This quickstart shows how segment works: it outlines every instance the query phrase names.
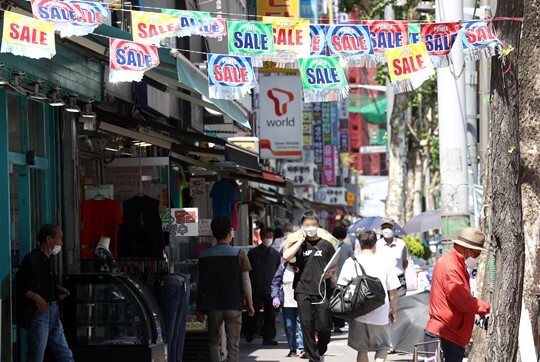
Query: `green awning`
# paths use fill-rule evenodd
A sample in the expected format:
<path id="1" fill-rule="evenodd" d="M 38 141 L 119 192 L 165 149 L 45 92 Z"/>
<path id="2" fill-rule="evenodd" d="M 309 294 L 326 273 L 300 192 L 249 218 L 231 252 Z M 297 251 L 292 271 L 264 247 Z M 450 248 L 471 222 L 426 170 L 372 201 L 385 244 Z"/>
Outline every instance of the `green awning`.
<path id="1" fill-rule="evenodd" d="M 387 107 L 387 97 L 372 98 L 366 97 L 361 97 L 361 100 L 356 102 L 351 100 L 349 107 L 349 112 L 357 113 L 361 113 L 364 117 L 367 122 L 371 124 L 376 124 L 378 125 L 387 123 L 387 117 L 386 113 Z"/>

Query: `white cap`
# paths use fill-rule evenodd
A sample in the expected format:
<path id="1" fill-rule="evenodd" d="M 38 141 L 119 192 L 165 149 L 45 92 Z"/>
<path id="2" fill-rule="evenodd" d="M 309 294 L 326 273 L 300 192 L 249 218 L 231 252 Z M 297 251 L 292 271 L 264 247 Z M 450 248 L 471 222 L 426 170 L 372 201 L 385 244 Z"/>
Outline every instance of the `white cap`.
<path id="1" fill-rule="evenodd" d="M 102 236 L 98 244 L 100 246 L 108 250 L 109 250 L 110 241 L 110 237 L 104 236 Z"/>

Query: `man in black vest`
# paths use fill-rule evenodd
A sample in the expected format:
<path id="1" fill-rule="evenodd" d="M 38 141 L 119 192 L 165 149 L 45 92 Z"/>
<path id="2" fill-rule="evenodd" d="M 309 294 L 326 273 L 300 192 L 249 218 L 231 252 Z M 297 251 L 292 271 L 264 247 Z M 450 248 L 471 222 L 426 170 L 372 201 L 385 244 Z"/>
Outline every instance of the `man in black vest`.
<path id="1" fill-rule="evenodd" d="M 208 318 L 208 325 L 210 358 L 211 362 L 221 362 L 220 342 L 221 338 L 221 327 L 224 322 L 227 340 L 228 362 L 239 362 L 239 344 L 242 322 L 242 315 L 244 294 L 247 300 L 247 309 L 250 316 L 254 315 L 250 278 L 249 273 L 251 266 L 245 252 L 230 245 L 233 237 L 231 221 L 228 216 L 222 216 L 213 219 L 211 225 L 212 232 L 217 241 L 217 245 L 200 253 L 199 261 L 199 280 L 197 298 L 197 318 L 200 322 L 204 322 L 205 314 Z"/>

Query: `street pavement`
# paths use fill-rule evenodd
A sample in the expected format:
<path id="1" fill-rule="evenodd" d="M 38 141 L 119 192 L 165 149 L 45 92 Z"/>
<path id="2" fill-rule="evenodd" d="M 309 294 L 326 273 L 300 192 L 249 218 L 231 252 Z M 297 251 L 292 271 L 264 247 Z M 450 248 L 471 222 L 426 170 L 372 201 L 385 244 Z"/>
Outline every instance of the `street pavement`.
<path id="1" fill-rule="evenodd" d="M 240 361 L 250 362 L 253 361 L 276 362 L 281 361 L 308 361 L 297 358 L 286 358 L 289 351 L 283 329 L 279 328 L 277 339 L 280 343 L 276 346 L 262 346 L 262 338 L 254 339 L 253 343 L 248 343 L 242 338 L 240 344 Z M 347 362 L 356 360 L 356 351 L 347 346 L 347 327 L 345 327 L 342 334 L 332 334 L 332 339 L 325 357 L 325 362 Z M 412 361 L 412 355 L 406 354 L 392 354 L 388 356 L 387 361 Z M 370 359 L 374 360 L 372 353 Z"/>

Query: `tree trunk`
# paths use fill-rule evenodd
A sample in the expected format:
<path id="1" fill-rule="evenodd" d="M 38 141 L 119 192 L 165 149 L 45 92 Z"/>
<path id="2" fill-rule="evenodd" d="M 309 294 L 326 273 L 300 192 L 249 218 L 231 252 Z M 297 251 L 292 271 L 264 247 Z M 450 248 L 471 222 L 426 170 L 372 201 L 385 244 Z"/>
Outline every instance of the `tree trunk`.
<path id="1" fill-rule="evenodd" d="M 536 293 L 540 293 L 540 275 L 538 267 L 540 260 L 540 170 L 539 166 L 540 156 L 540 140 L 539 136 L 540 124 L 540 108 L 538 104 L 538 86 L 540 82 L 540 75 L 537 58 L 540 54 L 540 49 L 537 45 L 540 34 L 538 26 L 540 19 L 540 0 L 526 0 L 524 7 L 525 18 L 523 25 L 522 40 L 520 48 L 519 71 L 520 99 L 520 136 L 522 179 L 521 191 L 522 195 L 523 218 L 524 222 L 523 226 L 525 241 L 525 268 L 524 291 L 525 306 L 529 311 L 535 338 L 535 344 L 538 348 L 538 300 Z"/>
<path id="2" fill-rule="evenodd" d="M 386 215 L 395 219 L 397 223 L 403 226 L 405 217 L 404 213 L 406 185 L 405 186 L 407 150 L 405 118 L 409 104 L 409 96 L 405 93 L 395 95 L 395 100 L 394 111 L 389 124 L 389 166 L 388 189 L 386 204 Z"/>
<path id="3" fill-rule="evenodd" d="M 517 356 L 520 314 L 523 289 L 524 259 L 524 248 L 521 205 L 520 158 L 519 102 L 518 76 L 518 52 L 520 40 L 521 23 L 513 21 L 494 22 L 495 30 L 503 44 L 510 44 L 516 48 L 503 62 L 499 57 L 492 58 L 491 118 L 490 159 L 491 169 L 490 178 L 492 197 L 492 225 L 491 246 L 495 254 L 496 267 L 494 297 L 490 322 L 488 347 L 485 361 L 496 362 L 516 361 Z M 499 1 L 495 17 L 523 17 L 523 0 Z"/>

